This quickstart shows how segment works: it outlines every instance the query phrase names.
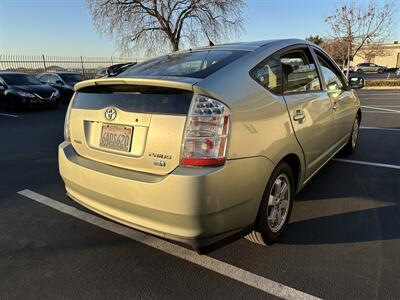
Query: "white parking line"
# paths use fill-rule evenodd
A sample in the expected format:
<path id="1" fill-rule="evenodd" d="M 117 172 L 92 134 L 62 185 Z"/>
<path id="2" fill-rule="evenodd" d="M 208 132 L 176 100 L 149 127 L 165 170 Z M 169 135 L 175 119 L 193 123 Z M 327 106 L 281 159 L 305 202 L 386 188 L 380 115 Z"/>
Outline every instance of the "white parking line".
<path id="1" fill-rule="evenodd" d="M 387 107 L 391 108 L 392 107 L 396 108 L 400 108 L 400 105 L 384 105 L 373 103 L 368 104 L 371 106 L 380 107 Z"/>
<path id="2" fill-rule="evenodd" d="M 373 106 L 369 106 L 363 105 L 360 107 L 365 108 L 384 111 L 390 112 L 393 112 L 400 113 L 400 110 L 395 110 L 386 108 L 382 108 Z"/>
<path id="3" fill-rule="evenodd" d="M 397 115 L 398 113 L 399 112 L 394 112 L 378 111 L 368 111 L 362 110 L 362 113 L 369 113 L 384 114 L 393 114 Z"/>
<path id="4" fill-rule="evenodd" d="M 399 169 L 400 171 L 400 165 L 385 164 L 381 163 L 377 163 L 362 161 L 353 160 L 345 159 L 334 158 L 333 161 L 349 163 L 356 164 L 372 166 L 379 167 L 389 168 L 394 169 Z"/>
<path id="5" fill-rule="evenodd" d="M 5 116 L 9 117 L 18 118 L 18 115 L 9 114 L 5 113 L 0 113 L 1 116 Z"/>
<path id="6" fill-rule="evenodd" d="M 369 130 L 375 130 L 390 131 L 400 131 L 400 128 L 391 128 L 375 127 L 365 127 L 361 126 L 360 129 Z"/>
<path id="7" fill-rule="evenodd" d="M 285 299 L 319 299 L 319 298 L 287 286 L 226 263 L 207 256 L 200 256 L 195 252 L 166 241 L 154 237 L 96 216 L 60 202 L 39 194 L 27 189 L 17 192 L 21 195 L 76 218 L 104 229 L 126 237 L 174 256 L 185 260 L 230 278 L 237 281 L 265 292 L 272 295 Z"/>

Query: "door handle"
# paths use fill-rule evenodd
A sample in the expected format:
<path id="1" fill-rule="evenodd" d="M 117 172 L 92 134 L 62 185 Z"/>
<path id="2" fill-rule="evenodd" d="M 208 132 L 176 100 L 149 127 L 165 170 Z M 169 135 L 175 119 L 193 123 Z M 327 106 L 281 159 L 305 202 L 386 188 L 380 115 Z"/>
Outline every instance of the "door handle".
<path id="1" fill-rule="evenodd" d="M 293 120 L 299 122 L 299 123 L 303 123 L 305 118 L 305 114 L 304 114 L 303 110 L 296 110 L 295 114 L 293 116 Z"/>

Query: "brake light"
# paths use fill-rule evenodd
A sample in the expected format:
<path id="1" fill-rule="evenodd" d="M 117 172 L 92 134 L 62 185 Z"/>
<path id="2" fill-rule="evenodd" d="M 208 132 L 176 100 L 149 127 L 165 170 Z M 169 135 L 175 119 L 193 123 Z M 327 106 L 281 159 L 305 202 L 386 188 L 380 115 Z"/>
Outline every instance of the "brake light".
<path id="1" fill-rule="evenodd" d="M 229 132 L 230 115 L 230 111 L 228 107 L 222 103 L 214 99 L 200 95 L 195 94 L 193 98 L 186 122 L 181 155 L 181 165 L 186 166 L 216 166 L 223 165 L 226 160 L 226 151 Z"/>
<path id="2" fill-rule="evenodd" d="M 70 129 L 70 115 L 72 104 L 74 100 L 75 94 L 70 101 L 70 103 L 69 103 L 65 118 L 64 127 L 64 140 L 67 142 L 71 142 Z"/>

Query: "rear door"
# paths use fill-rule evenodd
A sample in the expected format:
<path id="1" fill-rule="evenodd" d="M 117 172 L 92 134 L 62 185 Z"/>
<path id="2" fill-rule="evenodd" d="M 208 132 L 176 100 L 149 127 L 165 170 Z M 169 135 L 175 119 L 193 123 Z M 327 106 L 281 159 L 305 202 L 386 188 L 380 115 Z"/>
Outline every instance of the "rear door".
<path id="1" fill-rule="evenodd" d="M 347 82 L 342 73 L 335 63 L 325 54 L 317 49 L 314 49 L 320 67 L 325 88 L 332 102 L 333 124 L 333 142 L 335 146 L 335 150 L 338 150 L 348 140 L 354 120 L 356 111 L 355 110 L 355 99 L 351 91 L 348 87 Z"/>
<path id="2" fill-rule="evenodd" d="M 71 141 L 74 148 L 79 155 L 106 164 L 142 172 L 164 175 L 174 170 L 179 164 L 182 139 L 186 118 L 192 98 L 193 93 L 186 87 L 185 89 L 151 85 L 148 80 L 141 84 L 117 84 L 89 86 L 81 89 L 75 94 L 71 108 L 70 121 Z"/>
<path id="3" fill-rule="evenodd" d="M 314 60 L 308 47 L 303 47 L 291 49 L 281 55 L 281 61 L 283 73 L 284 87 L 284 96 L 296 136 L 304 151 L 306 162 L 306 177 L 311 176 L 330 156 L 332 145 L 332 136 L 333 118 L 331 106 L 331 101 L 326 92 L 323 90 Z"/>

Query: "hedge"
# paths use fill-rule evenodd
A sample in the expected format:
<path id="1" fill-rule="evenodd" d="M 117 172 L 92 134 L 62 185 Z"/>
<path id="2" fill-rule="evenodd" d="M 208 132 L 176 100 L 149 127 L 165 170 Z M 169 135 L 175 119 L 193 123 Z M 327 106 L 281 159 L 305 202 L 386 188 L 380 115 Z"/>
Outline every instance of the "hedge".
<path id="1" fill-rule="evenodd" d="M 400 79 L 385 80 L 381 80 L 381 79 L 379 80 L 365 80 L 365 86 L 368 87 L 374 87 L 372 86 L 381 87 L 385 87 L 383 86 L 392 87 L 399 87 L 400 89 Z"/>

